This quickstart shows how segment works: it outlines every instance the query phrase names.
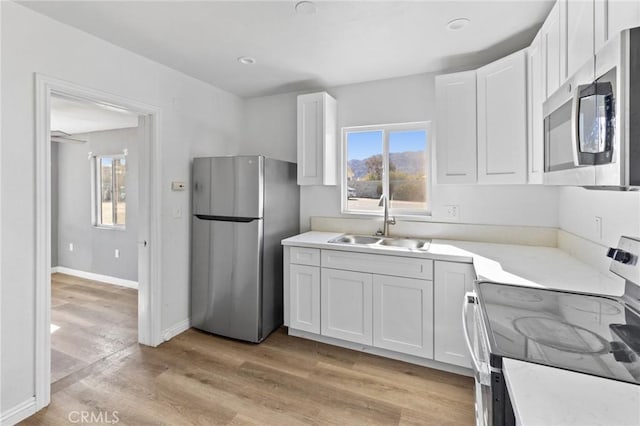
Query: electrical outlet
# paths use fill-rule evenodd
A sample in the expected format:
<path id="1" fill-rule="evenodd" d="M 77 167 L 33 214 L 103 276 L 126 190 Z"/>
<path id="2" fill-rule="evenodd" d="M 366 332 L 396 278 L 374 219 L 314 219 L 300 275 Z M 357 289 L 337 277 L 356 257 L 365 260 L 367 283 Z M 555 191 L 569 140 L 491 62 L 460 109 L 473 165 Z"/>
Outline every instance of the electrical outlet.
<path id="1" fill-rule="evenodd" d="M 447 205 L 445 206 L 446 210 L 446 217 L 449 219 L 454 220 L 458 220 L 459 218 L 459 205 Z"/>
<path id="2" fill-rule="evenodd" d="M 601 241 L 603 238 L 603 230 L 602 217 L 596 216 L 595 217 L 595 234 L 597 239 Z"/>
<path id="3" fill-rule="evenodd" d="M 119 258 L 120 257 L 120 253 L 119 249 L 115 249 L 114 253 L 114 257 L 117 258 Z"/>
<path id="4" fill-rule="evenodd" d="M 74 251 L 74 247 L 73 243 L 69 243 L 69 251 L 72 252 Z"/>

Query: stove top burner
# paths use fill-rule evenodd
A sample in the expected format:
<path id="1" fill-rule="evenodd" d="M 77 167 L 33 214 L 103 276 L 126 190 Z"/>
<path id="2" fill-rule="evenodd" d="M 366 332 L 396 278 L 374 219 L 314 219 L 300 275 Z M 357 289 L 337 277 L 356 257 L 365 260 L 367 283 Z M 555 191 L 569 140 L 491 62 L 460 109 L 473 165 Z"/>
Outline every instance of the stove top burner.
<path id="1" fill-rule="evenodd" d="M 514 328 L 521 334 L 527 338 L 539 344 L 565 352 L 584 354 L 600 354 L 609 352 L 609 343 L 596 334 L 582 327 L 559 321 L 555 319 L 543 317 L 522 317 L 514 320 Z"/>
<path id="2" fill-rule="evenodd" d="M 626 305 L 624 299 L 612 297 L 487 282 L 478 282 L 476 288 L 480 310 L 486 332 L 486 341 L 491 367 L 501 368 L 503 357 L 557 367 L 636 384 L 640 384 L 640 315 Z"/>

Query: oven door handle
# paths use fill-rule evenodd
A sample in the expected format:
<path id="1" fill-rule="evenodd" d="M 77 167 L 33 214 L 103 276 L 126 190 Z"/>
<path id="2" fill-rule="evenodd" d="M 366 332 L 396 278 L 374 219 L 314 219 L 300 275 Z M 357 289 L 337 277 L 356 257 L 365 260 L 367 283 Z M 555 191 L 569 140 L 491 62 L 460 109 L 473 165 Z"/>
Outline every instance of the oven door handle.
<path id="1" fill-rule="evenodd" d="M 470 302 L 475 303 L 476 298 L 476 294 L 473 292 L 466 292 L 464 298 L 462 313 L 463 332 L 466 344 L 469 351 L 473 370 L 479 378 L 482 372 L 480 364 L 477 359 L 474 350 L 469 333 L 468 326 L 468 313 Z"/>

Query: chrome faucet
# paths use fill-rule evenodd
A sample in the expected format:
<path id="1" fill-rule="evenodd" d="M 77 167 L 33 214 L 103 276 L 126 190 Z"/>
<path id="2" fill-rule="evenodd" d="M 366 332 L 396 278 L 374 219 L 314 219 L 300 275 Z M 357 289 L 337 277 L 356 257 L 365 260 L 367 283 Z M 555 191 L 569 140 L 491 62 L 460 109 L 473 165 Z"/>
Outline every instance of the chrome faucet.
<path id="1" fill-rule="evenodd" d="M 388 198 L 383 194 L 380 199 L 378 206 L 382 206 L 384 210 L 383 228 L 378 230 L 376 233 L 377 236 L 381 236 L 388 237 L 389 229 L 389 225 L 396 225 L 396 220 L 394 216 L 389 219 Z"/>

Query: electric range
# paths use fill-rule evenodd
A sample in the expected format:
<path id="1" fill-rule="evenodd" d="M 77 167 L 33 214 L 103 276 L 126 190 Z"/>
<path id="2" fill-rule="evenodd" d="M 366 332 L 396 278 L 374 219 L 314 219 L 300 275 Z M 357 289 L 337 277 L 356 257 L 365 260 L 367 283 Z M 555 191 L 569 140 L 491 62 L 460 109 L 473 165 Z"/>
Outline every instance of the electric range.
<path id="1" fill-rule="evenodd" d="M 511 405 L 502 374 L 502 361 L 504 357 L 525 361 L 640 385 L 640 240 L 622 236 L 618 247 L 607 250 L 607 256 L 611 258 L 611 271 L 625 280 L 625 294 L 619 297 L 572 292 L 479 281 L 474 284 L 474 292 L 465 295 L 464 323 L 476 381 L 476 404 L 478 423 L 482 425 L 509 425 L 515 422 Z M 467 329 L 467 311 L 473 306 L 474 324 L 472 336 Z"/>

